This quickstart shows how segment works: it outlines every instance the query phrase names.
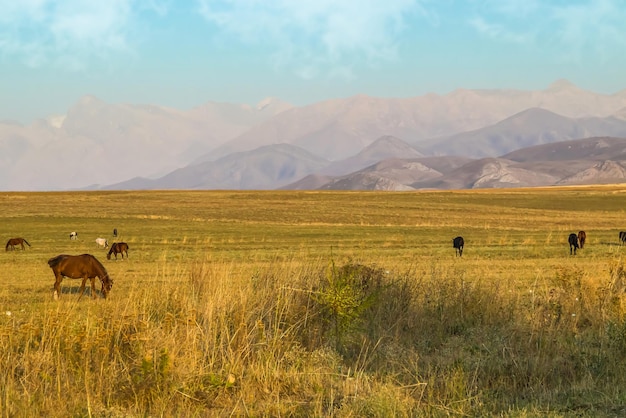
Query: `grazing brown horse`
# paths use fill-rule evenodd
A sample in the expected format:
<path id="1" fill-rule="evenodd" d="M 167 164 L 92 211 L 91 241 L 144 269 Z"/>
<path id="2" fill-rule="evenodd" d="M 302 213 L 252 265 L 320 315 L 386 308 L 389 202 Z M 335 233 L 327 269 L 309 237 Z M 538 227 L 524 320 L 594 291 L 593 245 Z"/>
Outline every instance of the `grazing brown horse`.
<path id="1" fill-rule="evenodd" d="M 31 245 L 23 238 L 19 237 L 17 238 L 13 238 L 9 239 L 6 245 L 5 250 L 6 251 L 8 251 L 11 246 L 11 250 L 15 250 L 15 246 L 20 245 L 22 250 L 25 250 L 24 243 L 25 243 L 30 247 Z"/>
<path id="2" fill-rule="evenodd" d="M 98 277 L 102 284 L 101 293 L 105 299 L 112 288 L 113 281 L 104 267 L 95 257 L 89 254 L 75 255 L 70 255 L 62 254 L 48 260 L 48 264 L 52 269 L 55 275 L 54 294 L 56 300 L 60 294 L 60 284 L 64 276 L 65 277 L 77 279 L 83 279 L 79 291 L 79 301 L 85 290 L 85 283 L 88 278 L 91 282 L 91 294 L 94 299 L 96 298 L 95 287 L 95 278 Z"/>
<path id="3" fill-rule="evenodd" d="M 110 250 L 107 255 L 107 259 L 111 260 L 111 254 L 115 255 L 115 259 L 117 259 L 117 254 L 121 254 L 123 260 L 124 258 L 124 253 L 126 253 L 126 257 L 128 258 L 128 251 L 129 247 L 127 243 L 123 242 L 116 242 L 111 245 Z"/>
<path id="4" fill-rule="evenodd" d="M 586 232 L 582 230 L 578 232 L 578 234 L 579 248 L 583 250 L 584 246 L 586 239 Z"/>

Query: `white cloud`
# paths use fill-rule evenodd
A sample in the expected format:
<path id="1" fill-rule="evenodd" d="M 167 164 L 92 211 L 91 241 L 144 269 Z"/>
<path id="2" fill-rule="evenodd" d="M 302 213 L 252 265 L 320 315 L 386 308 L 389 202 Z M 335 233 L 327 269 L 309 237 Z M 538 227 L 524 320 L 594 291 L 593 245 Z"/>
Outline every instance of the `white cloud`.
<path id="1" fill-rule="evenodd" d="M 482 0 L 472 2 L 473 17 L 468 19 L 469 25 L 483 35 L 495 40 L 504 42 L 523 43 L 528 42 L 533 45 L 550 43 L 559 50 L 562 57 L 571 60 L 581 61 L 584 57 L 603 58 L 617 53 L 621 54 L 626 43 L 626 8 L 623 0 L 577 0 L 565 1 L 531 0 Z"/>
<path id="2" fill-rule="evenodd" d="M 14 57 L 33 67 L 50 65 L 72 70 L 84 69 L 94 58 L 106 56 L 109 52 L 129 51 L 129 35 L 132 30 L 132 23 L 137 7 L 136 0 L 118 0 L 96 1 L 72 0 L 0 0 L 0 53 Z M 160 3 L 153 1 L 147 5 L 157 11 Z"/>
<path id="3" fill-rule="evenodd" d="M 371 62 L 395 59 L 399 35 L 409 26 L 408 18 L 417 15 L 425 19 L 435 20 L 434 15 L 428 15 L 420 0 L 319 0 L 313 1 L 271 0 L 198 0 L 200 14 L 228 37 L 234 36 L 241 42 L 262 45 L 273 50 L 276 64 L 289 67 L 307 79 L 323 75 L 342 74 L 348 77 L 353 75 L 346 64 L 356 60 Z"/>
<path id="4" fill-rule="evenodd" d="M 557 29 L 557 35 L 560 42 L 566 46 L 566 55 L 580 61 L 584 51 L 591 51 L 596 55 L 602 58 L 615 52 L 623 54 L 626 41 L 626 9 L 623 0 L 595 0 L 583 2 L 572 2 L 562 6 L 552 8 L 551 15 Z"/>
<path id="5" fill-rule="evenodd" d="M 524 44 L 533 40 L 534 36 L 532 32 L 523 32 L 517 33 L 501 24 L 487 22 L 482 16 L 475 16 L 469 20 L 469 24 L 480 33 L 488 37 L 502 41 L 520 44 Z"/>

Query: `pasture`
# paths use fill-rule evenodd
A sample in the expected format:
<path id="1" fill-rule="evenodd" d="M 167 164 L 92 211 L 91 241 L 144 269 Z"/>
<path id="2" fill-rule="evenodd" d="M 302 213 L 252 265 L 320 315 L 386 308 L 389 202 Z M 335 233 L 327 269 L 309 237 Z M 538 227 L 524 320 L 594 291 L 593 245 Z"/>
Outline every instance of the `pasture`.
<path id="1" fill-rule="evenodd" d="M 0 254 L 0 408 L 3 416 L 270 416 L 289 415 L 322 416 L 614 416 L 626 413 L 626 313 L 624 253 L 617 233 L 626 229 L 626 186 L 593 186 L 560 188 L 390 193 L 366 192 L 191 191 L 0 193 L 0 231 L 4 240 L 24 236 L 32 246 Z M 46 260 L 57 255 L 84 253 L 95 255 L 115 281 L 107 299 L 78 298 L 79 279 L 63 279 L 59 301 L 53 299 L 54 276 Z M 129 243 L 128 258 L 107 260 L 108 251 L 95 243 L 97 237 Z M 568 234 L 586 230 L 586 246 L 570 257 Z M 462 258 L 455 255 L 451 240 L 458 235 L 466 240 Z M 68 238 L 71 231 L 79 232 L 76 241 Z"/>

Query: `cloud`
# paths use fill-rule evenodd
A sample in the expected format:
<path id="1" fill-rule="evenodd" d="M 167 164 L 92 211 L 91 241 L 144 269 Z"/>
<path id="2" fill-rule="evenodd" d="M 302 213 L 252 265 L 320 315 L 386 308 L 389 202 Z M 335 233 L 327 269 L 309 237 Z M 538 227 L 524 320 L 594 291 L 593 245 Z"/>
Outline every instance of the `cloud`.
<path id="1" fill-rule="evenodd" d="M 551 15 L 556 27 L 558 40 L 567 47 L 567 55 L 579 61 L 585 51 L 592 51 L 596 56 L 605 57 L 615 52 L 622 54 L 626 45 L 626 9 L 622 0 L 597 0 L 585 2 L 572 2 L 562 6 L 552 8 Z"/>
<path id="2" fill-rule="evenodd" d="M 272 57 L 277 66 L 290 67 L 297 73 L 307 78 L 340 74 L 352 76 L 349 63 L 356 60 L 373 63 L 383 60 L 391 60 L 396 57 L 399 36 L 408 27 L 408 19 L 414 16 L 435 20 L 435 16 L 429 15 L 421 0 L 318 0 L 309 2 L 288 0 L 198 0 L 199 13 L 223 35 L 249 45 L 260 45 L 273 51 Z"/>
<path id="3" fill-rule="evenodd" d="M 482 0 L 471 2 L 473 17 L 468 19 L 468 24 L 482 35 L 497 41 L 515 43 L 526 43 L 533 45 L 549 43 L 559 50 L 559 54 L 568 60 L 580 61 L 585 57 L 601 58 L 620 53 L 626 45 L 626 9 L 622 0 L 582 0 L 560 1 L 536 0 Z"/>
<path id="4" fill-rule="evenodd" d="M 150 7 L 157 12 L 165 11 L 163 3 L 154 1 L 141 3 L 135 0 L 84 1 L 80 0 L 0 0 L 0 53 L 6 56 L 16 57 L 30 67 L 51 66 L 72 70 L 80 70 L 86 68 L 91 60 L 105 57 L 112 52 L 129 52 L 130 48 L 129 37 L 133 27 L 132 22 L 140 8 Z"/>
<path id="5" fill-rule="evenodd" d="M 506 42 L 521 44 L 525 44 L 533 40 L 534 36 L 531 32 L 521 32 L 517 33 L 512 30 L 507 28 L 505 25 L 487 22 L 483 17 L 479 16 L 469 19 L 469 24 L 481 34 L 493 39 Z"/>

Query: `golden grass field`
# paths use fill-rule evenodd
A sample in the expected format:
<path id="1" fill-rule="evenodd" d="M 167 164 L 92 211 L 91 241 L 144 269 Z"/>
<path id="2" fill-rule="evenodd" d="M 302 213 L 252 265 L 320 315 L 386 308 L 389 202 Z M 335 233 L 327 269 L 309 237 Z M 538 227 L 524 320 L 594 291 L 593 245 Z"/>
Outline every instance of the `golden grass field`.
<path id="1" fill-rule="evenodd" d="M 3 416 L 359 416 L 618 416 L 626 414 L 626 275 L 618 232 L 626 229 L 626 185 L 557 188 L 466 191 L 378 192 L 200 191 L 0 193 L 0 238 L 25 237 L 33 247 L 0 253 L 0 410 Z M 46 260 L 59 254 L 94 254 L 104 265 L 115 282 L 108 299 L 86 295 L 78 302 L 79 280 L 64 279 L 59 301 L 53 299 L 54 276 Z M 107 251 L 96 246 L 97 237 L 129 243 L 129 259 L 106 260 Z M 568 233 L 586 230 L 588 243 L 574 256 L 569 256 Z M 463 257 L 456 257 L 451 239 L 460 234 L 466 239 Z M 69 240 L 71 230 L 79 233 L 77 241 Z"/>

